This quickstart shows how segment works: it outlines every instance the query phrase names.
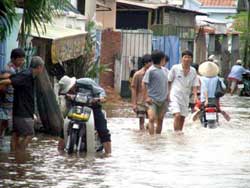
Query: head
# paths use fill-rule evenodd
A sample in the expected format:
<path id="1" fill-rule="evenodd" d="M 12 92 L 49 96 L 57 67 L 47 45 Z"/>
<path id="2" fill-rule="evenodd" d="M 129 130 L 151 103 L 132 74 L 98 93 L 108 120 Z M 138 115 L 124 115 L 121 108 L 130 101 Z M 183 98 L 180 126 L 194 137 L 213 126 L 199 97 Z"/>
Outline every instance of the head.
<path id="1" fill-rule="evenodd" d="M 165 53 L 165 60 L 162 65 L 162 66 L 166 66 L 168 64 L 169 60 L 168 54 L 167 56 Z"/>
<path id="2" fill-rule="evenodd" d="M 154 50 L 156 51 L 153 51 L 151 56 L 152 58 L 153 64 L 156 65 L 162 65 L 165 61 L 165 56 L 164 52 L 158 50 Z"/>
<path id="3" fill-rule="evenodd" d="M 237 65 L 242 65 L 242 60 L 240 59 L 239 58 L 236 62 Z"/>
<path id="4" fill-rule="evenodd" d="M 210 61 L 206 61 L 199 65 L 199 70 L 198 68 L 200 75 L 207 77 L 214 77 L 218 75 L 219 73 L 219 68 L 215 63 Z"/>
<path id="5" fill-rule="evenodd" d="M 147 54 L 146 54 L 142 57 L 141 62 L 142 66 L 147 69 L 152 65 L 152 60 L 151 55 Z"/>
<path id="6" fill-rule="evenodd" d="M 213 55 L 211 55 L 208 57 L 208 61 L 209 61 L 213 62 L 215 59 L 215 55 L 211 54 Z"/>
<path id="7" fill-rule="evenodd" d="M 41 57 L 37 56 L 33 56 L 35 57 L 32 57 L 30 65 L 30 68 L 32 68 L 33 75 L 36 76 L 42 73 L 44 68 L 44 62 Z"/>
<path id="8" fill-rule="evenodd" d="M 64 76 L 60 79 L 58 83 L 59 85 L 59 93 L 62 94 L 74 94 L 76 90 L 76 78 L 74 77 L 70 77 L 66 75 Z"/>
<path id="9" fill-rule="evenodd" d="M 22 67 L 25 61 L 25 53 L 23 49 L 19 48 L 16 48 L 11 51 L 11 55 L 10 58 L 11 56 L 11 61 L 15 66 L 19 68 L 20 67 Z"/>
<path id="10" fill-rule="evenodd" d="M 182 64 L 185 66 L 190 66 L 192 62 L 193 58 L 193 53 L 191 51 L 185 50 L 187 51 L 183 51 L 182 54 Z"/>

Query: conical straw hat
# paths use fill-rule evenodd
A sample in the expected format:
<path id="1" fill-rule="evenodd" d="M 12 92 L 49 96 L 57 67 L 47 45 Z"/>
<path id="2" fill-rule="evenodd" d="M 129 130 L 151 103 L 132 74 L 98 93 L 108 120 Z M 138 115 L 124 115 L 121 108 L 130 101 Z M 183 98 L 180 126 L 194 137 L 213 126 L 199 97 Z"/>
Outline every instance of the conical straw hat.
<path id="1" fill-rule="evenodd" d="M 219 72 L 219 68 L 218 67 L 215 63 L 208 61 L 207 61 L 203 63 L 199 66 L 199 72 L 202 76 L 211 77 L 217 76 Z"/>

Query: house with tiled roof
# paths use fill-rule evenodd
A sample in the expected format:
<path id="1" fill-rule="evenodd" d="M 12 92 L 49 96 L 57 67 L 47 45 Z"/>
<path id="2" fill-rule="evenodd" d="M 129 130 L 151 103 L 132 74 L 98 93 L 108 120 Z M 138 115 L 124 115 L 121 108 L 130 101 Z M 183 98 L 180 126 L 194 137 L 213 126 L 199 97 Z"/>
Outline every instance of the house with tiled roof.
<path id="1" fill-rule="evenodd" d="M 186 0 L 184 6 L 184 8 L 195 10 L 199 10 L 200 11 L 208 14 L 209 16 L 209 18 L 214 19 L 219 21 L 224 22 L 229 25 L 234 21 L 230 18 L 228 17 L 235 15 L 237 12 L 237 1 L 239 0 Z"/>

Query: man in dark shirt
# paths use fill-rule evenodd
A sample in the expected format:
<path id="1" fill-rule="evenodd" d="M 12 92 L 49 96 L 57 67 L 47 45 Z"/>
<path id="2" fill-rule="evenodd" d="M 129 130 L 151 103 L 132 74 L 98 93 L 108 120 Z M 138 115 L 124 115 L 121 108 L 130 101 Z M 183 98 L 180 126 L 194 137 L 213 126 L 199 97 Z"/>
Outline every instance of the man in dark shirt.
<path id="1" fill-rule="evenodd" d="M 32 58 L 30 68 L 18 73 L 14 75 L 6 74 L 5 79 L 0 81 L 0 85 L 12 85 L 14 89 L 14 95 L 13 114 L 13 118 L 12 149 L 14 150 L 22 148 L 26 148 L 28 144 L 31 140 L 34 133 L 34 80 L 38 75 L 42 73 L 44 66 L 44 61 L 40 57 L 36 56 Z M 23 137 L 22 141 L 21 143 L 19 137 Z"/>

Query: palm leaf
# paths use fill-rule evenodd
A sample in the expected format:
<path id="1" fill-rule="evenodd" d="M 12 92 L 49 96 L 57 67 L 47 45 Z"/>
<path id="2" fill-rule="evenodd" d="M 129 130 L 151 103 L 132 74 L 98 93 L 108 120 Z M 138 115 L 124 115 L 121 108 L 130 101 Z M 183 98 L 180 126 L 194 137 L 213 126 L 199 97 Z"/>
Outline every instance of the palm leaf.
<path id="1" fill-rule="evenodd" d="M 4 40 L 11 32 L 12 28 L 13 25 L 15 20 L 16 20 L 17 16 L 15 12 L 15 5 L 13 1 L 9 0 L 1 0 L 0 3 L 0 41 Z"/>

